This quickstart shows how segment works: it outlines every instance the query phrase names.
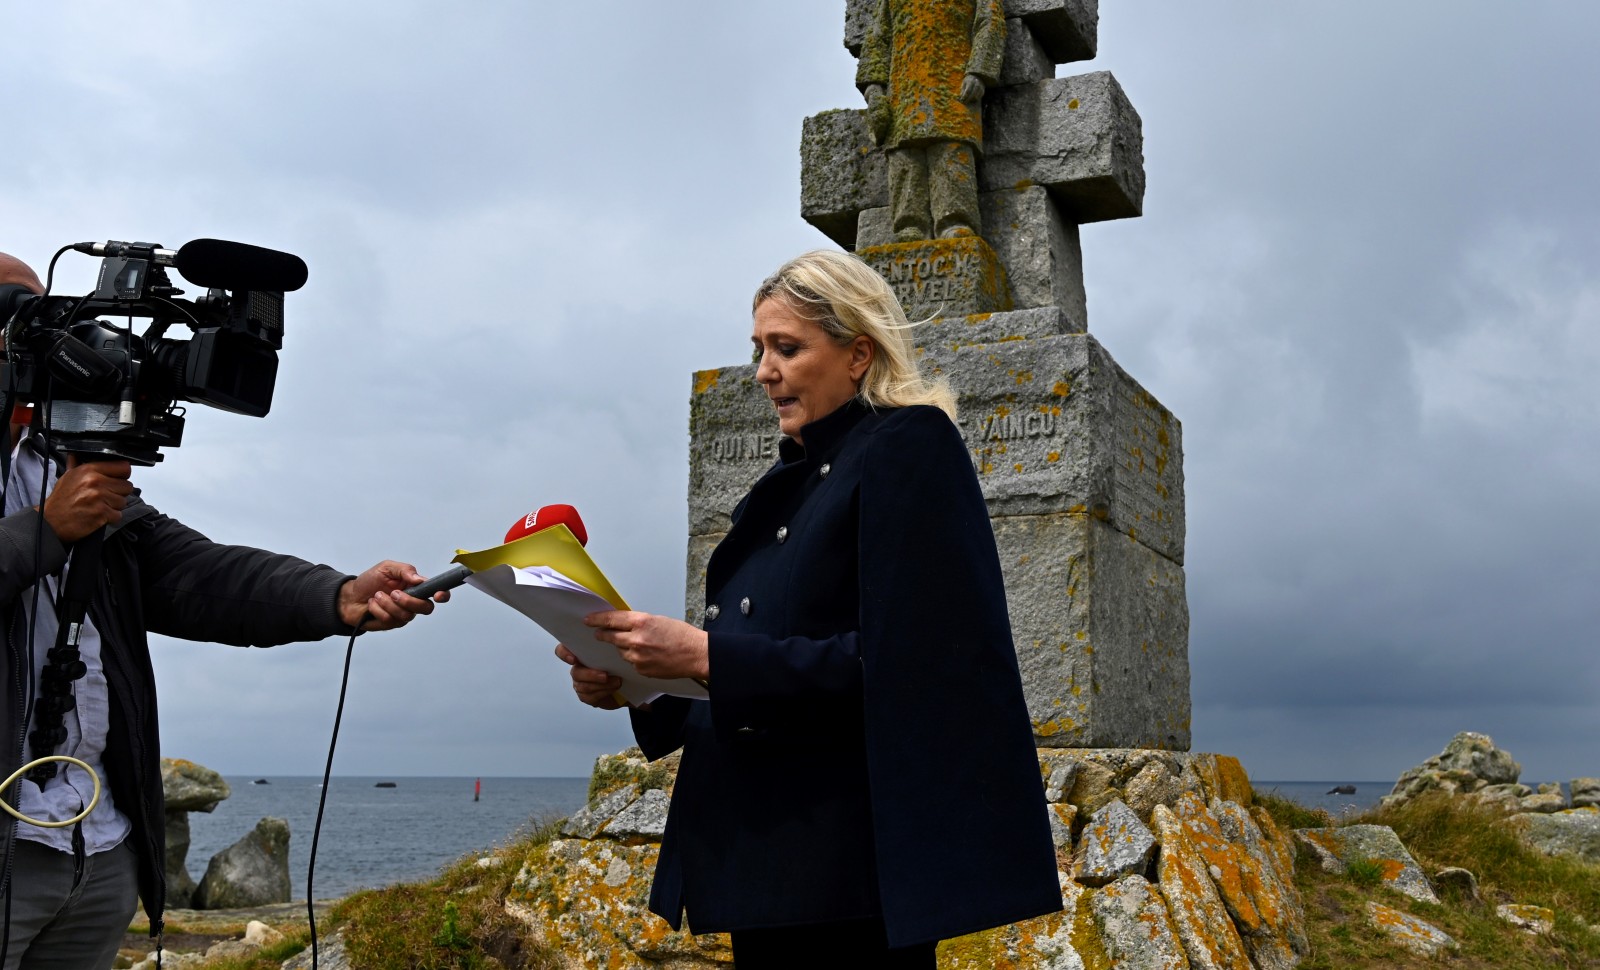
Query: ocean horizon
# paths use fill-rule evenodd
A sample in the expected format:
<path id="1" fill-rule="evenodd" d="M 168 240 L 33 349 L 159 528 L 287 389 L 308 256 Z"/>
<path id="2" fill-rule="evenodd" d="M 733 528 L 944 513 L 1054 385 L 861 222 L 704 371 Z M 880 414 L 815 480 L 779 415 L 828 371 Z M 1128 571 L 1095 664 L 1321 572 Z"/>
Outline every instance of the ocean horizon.
<path id="1" fill-rule="evenodd" d="M 468 855 L 487 852 L 548 819 L 567 816 L 584 805 L 588 777 L 344 776 L 331 779 L 317 859 L 315 897 L 338 898 L 360 890 L 430 879 L 444 867 Z M 211 857 L 247 834 L 262 817 L 281 817 L 289 822 L 291 890 L 294 898 L 303 900 L 321 776 L 227 775 L 232 794 L 212 814 L 190 812 L 191 843 L 187 858 L 188 871 L 198 884 Z M 1262 780 L 1251 783 L 1258 792 L 1271 792 L 1342 818 L 1373 807 L 1393 789 L 1393 781 L 1304 780 Z M 1348 796 L 1329 792 L 1338 785 L 1356 785 L 1356 792 Z M 481 780 L 483 794 L 473 802 L 474 783 Z"/>

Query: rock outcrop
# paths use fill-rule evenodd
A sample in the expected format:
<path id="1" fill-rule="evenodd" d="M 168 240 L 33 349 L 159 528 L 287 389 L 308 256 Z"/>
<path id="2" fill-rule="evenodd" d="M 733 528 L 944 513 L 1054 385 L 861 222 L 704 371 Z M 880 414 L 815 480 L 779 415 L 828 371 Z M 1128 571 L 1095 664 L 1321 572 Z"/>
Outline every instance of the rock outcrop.
<path id="1" fill-rule="evenodd" d="M 290 901 L 291 887 L 288 864 L 290 833 L 288 824 L 284 819 L 268 817 L 262 819 L 249 834 L 212 858 L 205 874 L 194 893 L 193 907 L 202 909 L 242 908 Z"/>
<path id="2" fill-rule="evenodd" d="M 1571 806 L 1559 783 L 1541 783 L 1536 790 L 1519 782 L 1520 766 L 1507 751 L 1497 748 L 1490 736 L 1474 732 L 1461 732 L 1436 756 L 1402 774 L 1390 795 L 1383 797 L 1382 805 L 1393 806 L 1425 794 L 1443 794 L 1470 798 L 1480 805 L 1506 812 L 1507 821 L 1525 844 L 1547 855 L 1562 855 L 1590 862 L 1600 862 L 1600 778 L 1582 777 L 1571 780 Z"/>
<path id="3" fill-rule="evenodd" d="M 1383 799 L 1383 804 L 1391 804 L 1431 792 L 1451 794 L 1472 794 L 1491 787 L 1517 784 L 1521 768 L 1509 753 L 1497 748 L 1488 735 L 1474 732 L 1461 732 L 1456 735 L 1441 753 L 1410 769 L 1401 775 L 1390 795 Z"/>
<path id="4" fill-rule="evenodd" d="M 191 761 L 162 758 L 161 769 L 165 807 L 166 851 L 164 862 L 166 873 L 168 905 L 176 909 L 190 906 L 196 884 L 186 869 L 186 858 L 190 843 L 189 812 L 197 811 L 209 813 L 232 794 L 230 787 L 220 774 Z"/>
<path id="5" fill-rule="evenodd" d="M 1293 880 L 1294 845 L 1263 810 L 1252 806 L 1250 781 L 1235 758 L 1144 749 L 1040 749 L 1039 756 L 1061 862 L 1063 912 L 945 942 L 938 953 L 941 970 L 1083 968 L 1088 967 L 1289 970 L 1307 953 L 1304 910 Z M 649 889 L 676 769 L 675 757 L 647 765 L 637 748 L 597 760 L 589 803 L 564 824 L 559 838 L 535 850 L 523 863 L 506 907 L 564 955 L 570 967 L 687 970 L 731 967 L 731 950 L 724 935 L 677 933 L 647 910 Z"/>

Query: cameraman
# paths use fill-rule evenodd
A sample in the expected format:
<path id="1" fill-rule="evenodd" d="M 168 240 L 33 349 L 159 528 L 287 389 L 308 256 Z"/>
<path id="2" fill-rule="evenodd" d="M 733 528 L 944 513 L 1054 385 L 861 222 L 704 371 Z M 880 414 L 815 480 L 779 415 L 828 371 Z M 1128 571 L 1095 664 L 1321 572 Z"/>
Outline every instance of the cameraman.
<path id="1" fill-rule="evenodd" d="M 3 970 L 96 970 L 110 966 L 141 898 L 154 936 L 163 925 L 165 829 L 155 690 L 146 632 L 239 645 L 265 646 L 350 633 L 366 612 L 369 630 L 394 629 L 435 606 L 401 591 L 424 580 L 411 565 L 385 560 L 355 578 L 323 565 L 248 547 L 220 545 L 141 502 L 127 461 L 68 462 L 59 476 L 33 436 L 12 423 L 4 516 L 0 521 L 0 624 L 4 624 L 6 653 L 0 684 L 0 779 L 45 753 L 69 754 L 93 766 L 105 783 L 101 801 L 87 818 L 69 829 L 23 825 L 0 813 L 0 843 L 10 848 L 6 886 L 9 929 Z M 55 645 L 58 625 L 55 606 L 73 543 L 104 527 L 103 577 L 92 601 L 78 648 L 89 672 L 71 684 L 76 706 L 62 716 L 68 740 L 53 751 L 33 751 L 27 737 L 38 724 L 24 724 L 24 683 L 39 683 L 47 652 Z M 58 772 L 41 786 L 27 778 L 0 796 L 30 818 L 57 821 L 77 815 L 92 797 L 93 782 L 82 769 L 57 762 Z M 42 294 L 38 277 L 26 264 L 0 252 L 0 284 L 18 284 Z M 35 668 L 30 679 L 24 669 L 30 631 Z"/>

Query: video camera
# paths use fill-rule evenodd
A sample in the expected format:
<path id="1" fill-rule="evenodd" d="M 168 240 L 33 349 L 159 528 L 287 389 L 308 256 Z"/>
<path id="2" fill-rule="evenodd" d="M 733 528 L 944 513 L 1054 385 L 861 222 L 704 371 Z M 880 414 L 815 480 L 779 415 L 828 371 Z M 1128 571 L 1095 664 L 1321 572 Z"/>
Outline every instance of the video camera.
<path id="1" fill-rule="evenodd" d="M 50 435 L 63 451 L 152 465 L 161 460 L 159 448 L 180 446 L 185 417 L 178 402 L 191 401 L 254 417 L 265 416 L 270 408 L 283 336 L 283 295 L 304 285 L 308 268 L 297 256 L 239 243 L 200 238 L 174 250 L 143 242 L 80 243 L 67 248 L 103 258 L 95 292 L 82 297 L 40 296 L 19 285 L 0 286 L 0 321 L 4 326 L 0 389 L 14 403 L 34 404 L 33 427 Z M 191 302 L 170 282 L 168 267 L 207 292 Z M 186 325 L 194 334 L 184 341 L 164 336 L 173 323 Z M 134 334 L 135 317 L 151 320 L 143 335 Z M 100 317 L 126 318 L 122 325 Z"/>

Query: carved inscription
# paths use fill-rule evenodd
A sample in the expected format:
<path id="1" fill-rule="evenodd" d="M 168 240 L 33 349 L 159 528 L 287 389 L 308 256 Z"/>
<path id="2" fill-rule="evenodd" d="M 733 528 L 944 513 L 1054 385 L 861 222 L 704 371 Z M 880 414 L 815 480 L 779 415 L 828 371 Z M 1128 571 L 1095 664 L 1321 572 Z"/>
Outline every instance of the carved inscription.
<path id="1" fill-rule="evenodd" d="M 770 462 L 776 458 L 778 443 L 784 436 L 780 434 L 731 434 L 717 437 L 702 446 L 703 451 L 714 461 L 721 463 L 756 461 Z"/>
<path id="2" fill-rule="evenodd" d="M 974 442 L 1006 441 L 1057 435 L 1059 420 L 1058 408 L 1048 404 L 1024 410 L 1009 410 L 1004 413 L 991 413 L 976 419 L 961 418 L 958 422 L 965 437 Z"/>
<path id="3" fill-rule="evenodd" d="M 976 253 L 956 252 L 922 257 L 918 259 L 902 258 L 886 260 L 876 267 L 892 287 L 903 305 L 918 305 L 960 299 L 982 286 L 984 266 Z"/>

